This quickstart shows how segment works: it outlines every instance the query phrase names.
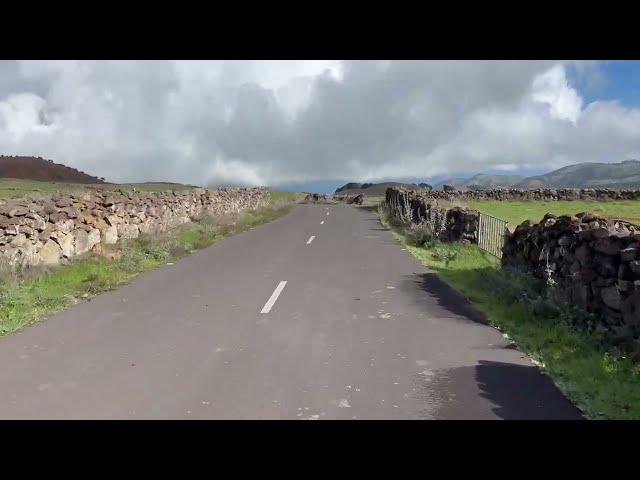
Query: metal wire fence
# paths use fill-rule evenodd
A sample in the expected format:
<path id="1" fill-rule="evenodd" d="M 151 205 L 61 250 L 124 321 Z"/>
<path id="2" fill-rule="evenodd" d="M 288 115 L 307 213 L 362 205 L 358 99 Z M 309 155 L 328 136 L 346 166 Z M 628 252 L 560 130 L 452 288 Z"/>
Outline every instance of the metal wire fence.
<path id="1" fill-rule="evenodd" d="M 502 257 L 502 250 L 504 243 L 505 231 L 507 222 L 506 221 L 481 212 L 479 212 L 478 231 L 478 246 L 489 253 L 498 257 Z"/>

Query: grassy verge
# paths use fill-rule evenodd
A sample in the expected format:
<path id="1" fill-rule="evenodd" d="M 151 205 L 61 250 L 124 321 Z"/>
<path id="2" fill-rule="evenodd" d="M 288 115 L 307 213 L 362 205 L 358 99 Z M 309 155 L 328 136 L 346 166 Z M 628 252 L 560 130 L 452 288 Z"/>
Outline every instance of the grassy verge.
<path id="1" fill-rule="evenodd" d="M 107 252 L 107 256 L 95 256 L 77 260 L 69 265 L 56 268 L 37 276 L 29 278 L 17 278 L 5 273 L 0 280 L 0 336 L 13 332 L 46 316 L 105 291 L 114 289 L 141 273 L 178 259 L 192 252 L 210 245 L 222 238 L 273 220 L 289 212 L 294 204 L 280 199 L 266 206 L 237 215 L 218 217 L 203 216 L 195 221 L 154 237 L 143 236 L 117 245 Z"/>
<path id="2" fill-rule="evenodd" d="M 283 191 L 269 190 L 271 202 L 298 202 L 304 199 L 305 195 L 299 192 Z"/>
<path id="3" fill-rule="evenodd" d="M 465 200 L 465 204 L 470 207 L 505 220 L 515 225 L 527 220 L 538 222 L 548 213 L 559 215 L 572 215 L 586 211 L 598 214 L 608 218 L 625 220 L 635 223 L 640 223 L 640 201 L 634 200 L 610 201 L 504 201 L 482 200 L 477 201 Z"/>
<path id="4" fill-rule="evenodd" d="M 0 198 L 20 198 L 30 196 L 46 196 L 56 193 L 62 193 L 66 194 L 77 193 L 98 189 L 107 190 L 117 190 L 122 189 L 127 191 L 132 190 L 148 192 L 156 192 L 178 190 L 185 190 L 193 188 L 193 186 L 181 184 L 165 183 L 140 183 L 118 184 L 77 184 L 64 182 L 46 181 L 41 181 L 21 179 L 0 178 Z"/>
<path id="5" fill-rule="evenodd" d="M 542 368 L 546 370 L 561 390 L 592 419 L 640 419 L 640 360 L 629 353 L 606 334 L 599 332 L 586 333 L 590 316 L 574 308 L 555 301 L 544 284 L 528 276 L 501 269 L 498 259 L 471 245 L 444 243 L 419 237 L 418 246 L 414 240 L 416 236 L 397 225 L 391 225 L 383 218 L 383 222 L 421 263 L 435 272 L 447 283 L 460 292 L 485 314 L 492 325 L 507 335 Z"/>

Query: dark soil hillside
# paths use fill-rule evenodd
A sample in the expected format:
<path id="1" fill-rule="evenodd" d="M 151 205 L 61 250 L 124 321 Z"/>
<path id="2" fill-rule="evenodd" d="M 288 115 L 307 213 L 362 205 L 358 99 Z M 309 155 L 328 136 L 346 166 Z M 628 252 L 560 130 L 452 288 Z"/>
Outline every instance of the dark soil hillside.
<path id="1" fill-rule="evenodd" d="M 63 182 L 87 184 L 105 183 L 103 179 L 89 175 L 76 169 L 38 157 L 12 156 L 0 156 L 0 178 L 28 179 L 30 180 Z"/>

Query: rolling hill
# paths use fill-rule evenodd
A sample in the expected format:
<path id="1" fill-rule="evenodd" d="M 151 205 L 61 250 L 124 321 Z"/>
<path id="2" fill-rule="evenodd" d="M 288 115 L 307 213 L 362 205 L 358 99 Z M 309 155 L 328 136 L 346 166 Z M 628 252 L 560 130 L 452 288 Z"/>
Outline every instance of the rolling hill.
<path id="1" fill-rule="evenodd" d="M 583 163 L 567 166 L 543 175 L 528 178 L 516 184 L 515 188 L 542 188 L 546 187 L 559 188 L 640 188 L 640 160 L 628 160 L 618 163 Z"/>
<path id="2" fill-rule="evenodd" d="M 24 179 L 40 181 L 50 181 L 81 184 L 98 184 L 105 183 L 104 179 L 92 176 L 74 168 L 55 163 L 50 160 L 46 160 L 40 157 L 14 156 L 0 156 L 0 178 Z"/>
<path id="3" fill-rule="evenodd" d="M 517 175 L 501 175 L 479 174 L 466 179 L 454 178 L 436 183 L 434 188 L 441 189 L 443 185 L 453 185 L 457 190 L 476 189 L 505 188 L 535 189 L 540 188 L 602 188 L 625 189 L 640 189 L 640 160 L 627 160 L 617 163 L 581 163 L 564 167 L 545 174 L 525 178 Z M 363 193 L 368 196 L 383 195 L 388 186 L 402 186 L 415 189 L 417 185 L 394 182 L 386 182 L 377 184 L 371 184 L 349 183 L 336 190 L 336 194 L 352 194 Z"/>

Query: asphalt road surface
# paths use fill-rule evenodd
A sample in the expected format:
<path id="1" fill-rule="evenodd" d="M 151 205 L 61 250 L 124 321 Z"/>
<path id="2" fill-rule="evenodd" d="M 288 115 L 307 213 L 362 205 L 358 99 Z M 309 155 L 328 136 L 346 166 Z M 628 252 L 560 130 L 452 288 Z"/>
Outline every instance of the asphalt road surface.
<path id="1" fill-rule="evenodd" d="M 117 291 L 106 293 L 0 340 L 0 418 L 139 419 L 578 419 L 581 415 L 520 351 L 511 348 L 498 331 L 481 323 L 482 317 L 402 248 L 368 210 L 344 205 L 299 205 L 292 213 L 275 221 L 221 241 L 178 262 L 144 274 Z"/>

